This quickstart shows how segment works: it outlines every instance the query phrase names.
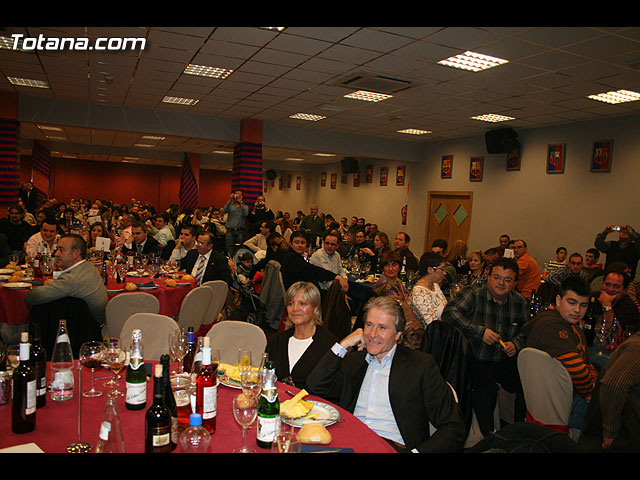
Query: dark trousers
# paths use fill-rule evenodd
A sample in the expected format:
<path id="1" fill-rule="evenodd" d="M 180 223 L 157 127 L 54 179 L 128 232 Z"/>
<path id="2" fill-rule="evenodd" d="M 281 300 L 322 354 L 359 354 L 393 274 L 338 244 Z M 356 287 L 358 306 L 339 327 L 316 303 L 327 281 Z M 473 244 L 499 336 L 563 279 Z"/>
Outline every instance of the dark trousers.
<path id="1" fill-rule="evenodd" d="M 500 429 L 500 425 L 494 425 L 494 411 L 496 406 L 498 390 L 498 384 L 507 391 L 515 394 L 514 422 L 525 421 L 526 409 L 522 387 L 517 367 L 516 358 L 512 357 L 497 363 L 482 362 L 474 359 L 471 363 L 470 370 L 472 393 L 472 406 L 477 418 L 479 427 L 484 437 L 496 429 Z"/>

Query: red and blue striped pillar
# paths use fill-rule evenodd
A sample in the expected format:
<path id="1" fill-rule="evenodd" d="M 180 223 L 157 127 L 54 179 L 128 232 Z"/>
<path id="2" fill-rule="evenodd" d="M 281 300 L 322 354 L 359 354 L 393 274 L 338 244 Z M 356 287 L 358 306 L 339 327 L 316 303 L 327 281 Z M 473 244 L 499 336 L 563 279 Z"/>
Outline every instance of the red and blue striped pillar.
<path id="1" fill-rule="evenodd" d="M 262 120 L 244 119 L 241 122 L 240 142 L 234 148 L 233 168 L 232 179 L 232 191 L 241 190 L 243 193 L 243 199 L 248 205 L 252 206 L 256 198 L 263 193 L 262 138 Z"/>

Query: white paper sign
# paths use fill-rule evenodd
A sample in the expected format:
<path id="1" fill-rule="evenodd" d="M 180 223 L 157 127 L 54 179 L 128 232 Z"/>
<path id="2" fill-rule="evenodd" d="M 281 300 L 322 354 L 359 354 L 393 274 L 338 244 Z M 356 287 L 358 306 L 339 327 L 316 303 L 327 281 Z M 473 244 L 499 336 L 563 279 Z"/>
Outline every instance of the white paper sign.
<path id="1" fill-rule="evenodd" d="M 101 250 L 106 252 L 110 251 L 110 245 L 111 241 L 109 238 L 101 237 L 97 237 L 96 240 L 96 245 L 95 245 L 97 250 Z"/>

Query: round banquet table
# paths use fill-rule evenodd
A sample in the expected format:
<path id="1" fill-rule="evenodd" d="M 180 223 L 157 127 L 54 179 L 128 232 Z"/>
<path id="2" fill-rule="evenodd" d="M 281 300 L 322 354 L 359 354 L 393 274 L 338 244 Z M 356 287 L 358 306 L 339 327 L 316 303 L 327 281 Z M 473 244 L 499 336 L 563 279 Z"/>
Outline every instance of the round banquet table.
<path id="1" fill-rule="evenodd" d="M 48 395 L 46 405 L 36 411 L 36 427 L 34 431 L 26 434 L 14 434 L 11 430 L 11 404 L 0 405 L 0 449 L 32 443 L 46 453 L 65 453 L 67 446 L 78 441 L 78 370 L 75 369 L 76 378 L 74 398 L 65 402 L 53 402 Z M 332 450 L 338 448 L 357 453 L 394 453 L 395 451 L 389 444 L 347 411 L 336 406 L 343 421 L 327 427 L 332 436 L 332 443 L 321 446 Z M 241 390 L 219 383 L 218 390 L 216 431 L 212 436 L 210 453 L 229 453 L 242 445 L 242 430 L 233 417 L 232 400 Z M 153 396 L 153 380 L 149 380 L 147 386 L 147 407 L 139 411 L 126 410 L 124 397 L 118 397 L 116 406 L 122 429 L 126 453 L 144 453 L 145 410 L 151 405 Z M 93 452 L 97 444 L 99 430 L 104 413 L 108 388 L 102 386 L 111 374 L 108 369 L 102 368 L 95 371 L 95 386 L 106 393 L 99 397 L 92 398 L 82 397 L 82 418 L 81 441 L 91 443 Z M 255 424 L 246 433 L 248 447 L 259 453 L 271 452 L 260 448 L 256 445 L 256 429 Z M 281 402 L 292 397 L 287 391 L 295 394 L 300 390 L 278 382 L 279 397 Z M 82 391 L 89 388 L 91 371 L 82 368 Z M 122 373 L 119 389 L 125 391 L 124 377 L 125 369 Z M 309 394 L 304 400 L 320 400 L 326 403 L 331 403 Z M 181 449 L 179 445 L 173 453 L 180 453 Z M 146 365 L 149 373 L 151 363 Z"/>

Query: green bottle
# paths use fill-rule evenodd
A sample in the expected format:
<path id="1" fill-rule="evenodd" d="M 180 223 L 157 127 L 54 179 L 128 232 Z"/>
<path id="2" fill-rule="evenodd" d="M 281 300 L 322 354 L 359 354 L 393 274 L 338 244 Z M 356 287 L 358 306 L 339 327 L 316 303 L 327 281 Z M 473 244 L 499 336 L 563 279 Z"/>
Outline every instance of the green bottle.
<path id="1" fill-rule="evenodd" d="M 132 331 L 132 343 L 129 358 L 129 363 L 126 374 L 126 388 L 125 405 L 128 410 L 141 410 L 146 407 L 147 395 L 147 379 L 146 370 L 144 366 L 144 360 L 142 346 L 142 333 L 138 328 Z"/>
<path id="2" fill-rule="evenodd" d="M 266 360 L 264 367 L 264 384 L 260 400 L 258 405 L 257 418 L 257 445 L 262 448 L 266 449 L 270 449 L 274 440 L 280 418 L 280 407 L 276 383 L 275 366 L 271 360 Z"/>

